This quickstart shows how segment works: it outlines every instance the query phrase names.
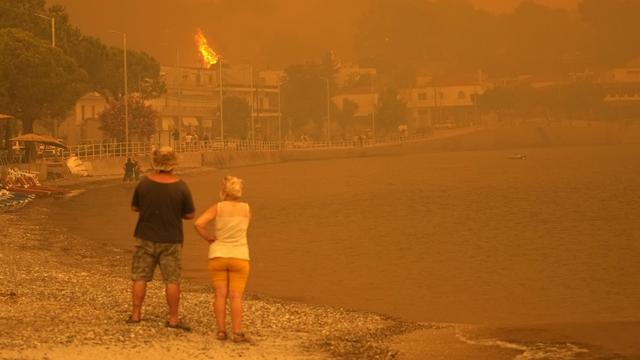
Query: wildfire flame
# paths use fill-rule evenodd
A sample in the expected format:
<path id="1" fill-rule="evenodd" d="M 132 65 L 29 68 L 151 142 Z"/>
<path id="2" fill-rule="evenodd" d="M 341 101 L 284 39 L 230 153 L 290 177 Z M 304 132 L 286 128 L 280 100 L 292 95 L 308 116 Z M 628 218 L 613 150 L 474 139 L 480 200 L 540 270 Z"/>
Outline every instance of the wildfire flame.
<path id="1" fill-rule="evenodd" d="M 209 67 L 219 62 L 219 56 L 208 44 L 207 38 L 204 35 L 201 29 L 198 29 L 195 35 L 195 41 L 203 61 L 203 65 Z"/>

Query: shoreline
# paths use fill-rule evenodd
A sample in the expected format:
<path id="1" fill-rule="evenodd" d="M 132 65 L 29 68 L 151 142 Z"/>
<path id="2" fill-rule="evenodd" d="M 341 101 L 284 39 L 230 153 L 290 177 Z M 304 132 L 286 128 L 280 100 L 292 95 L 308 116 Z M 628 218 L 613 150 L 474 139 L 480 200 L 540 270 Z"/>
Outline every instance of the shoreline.
<path id="1" fill-rule="evenodd" d="M 5 265 L 0 268 L 0 316 L 5 325 L 0 330 L 0 358 L 21 359 L 81 359 L 102 358 L 125 359 L 130 358 L 153 359 L 168 355 L 175 359 L 205 359 L 210 357 L 260 359 L 348 359 L 361 358 L 376 359 L 411 358 L 410 350 L 396 345 L 405 343 L 401 337 L 418 331 L 431 333 L 440 340 L 441 352 L 446 353 L 450 343 L 462 343 L 449 331 L 440 331 L 451 326 L 412 323 L 383 315 L 301 303 L 247 293 L 245 304 L 245 327 L 252 344 L 237 344 L 215 340 L 215 322 L 210 310 L 214 294 L 208 287 L 185 280 L 182 284 L 181 314 L 194 330 L 191 334 L 164 328 L 166 309 L 162 282 L 157 275 L 149 285 L 141 324 L 125 324 L 130 308 L 129 253 L 115 248 L 95 249 L 85 240 L 56 228 L 46 222 L 48 208 L 32 205 L 25 211 L 0 214 L 3 223 L 11 224 L 0 229 L 0 260 Z M 508 356 L 490 357 L 496 359 L 513 359 L 513 351 Z"/>

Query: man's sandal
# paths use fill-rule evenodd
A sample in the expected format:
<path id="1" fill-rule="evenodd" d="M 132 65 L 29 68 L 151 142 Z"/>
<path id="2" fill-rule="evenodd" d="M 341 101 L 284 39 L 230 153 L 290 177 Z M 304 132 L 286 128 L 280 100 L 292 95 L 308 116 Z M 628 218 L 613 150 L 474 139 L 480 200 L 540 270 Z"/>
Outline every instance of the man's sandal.
<path id="1" fill-rule="evenodd" d="M 191 332 L 192 330 L 190 326 L 185 323 L 181 321 L 175 324 L 171 324 L 168 320 L 165 324 L 166 327 L 168 328 L 182 330 L 186 332 Z"/>
<path id="2" fill-rule="evenodd" d="M 130 315 L 129 317 L 125 322 L 128 324 L 135 324 L 140 323 L 141 319 L 136 319 L 138 320 L 133 319 Z"/>
<path id="3" fill-rule="evenodd" d="M 216 339 L 222 341 L 227 340 L 228 337 L 226 331 L 225 331 L 219 330 L 216 335 Z"/>
<path id="4" fill-rule="evenodd" d="M 232 336 L 232 341 L 235 343 L 246 343 L 250 342 L 250 341 L 243 332 L 238 332 L 240 333 L 233 333 Z"/>

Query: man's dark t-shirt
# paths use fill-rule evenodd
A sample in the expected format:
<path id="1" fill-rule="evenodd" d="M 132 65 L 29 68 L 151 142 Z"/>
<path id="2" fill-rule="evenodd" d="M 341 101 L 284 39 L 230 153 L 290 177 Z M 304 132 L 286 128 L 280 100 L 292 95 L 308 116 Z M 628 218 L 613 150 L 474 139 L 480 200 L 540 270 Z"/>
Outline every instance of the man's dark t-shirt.
<path id="1" fill-rule="evenodd" d="M 139 210 L 139 218 L 135 229 L 134 236 L 144 240 L 161 243 L 183 243 L 183 232 L 182 217 L 195 211 L 190 191 L 186 183 L 181 180 L 171 183 L 159 183 L 143 177 L 138 184 L 134 192 L 131 205 Z"/>

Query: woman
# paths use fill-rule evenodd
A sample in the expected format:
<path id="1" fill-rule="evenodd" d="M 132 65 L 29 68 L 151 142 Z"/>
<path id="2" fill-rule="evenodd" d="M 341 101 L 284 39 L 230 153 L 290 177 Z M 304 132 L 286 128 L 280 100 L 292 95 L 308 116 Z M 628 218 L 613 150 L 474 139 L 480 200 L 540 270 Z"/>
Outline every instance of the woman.
<path id="1" fill-rule="evenodd" d="M 251 216 L 249 205 L 240 201 L 242 195 L 243 183 L 241 179 L 233 176 L 226 176 L 222 182 L 220 192 L 221 201 L 213 205 L 196 220 L 195 227 L 201 237 L 209 243 L 209 254 L 208 267 L 215 292 L 214 311 L 218 329 L 216 337 L 220 340 L 226 340 L 225 320 L 226 298 L 230 298 L 232 325 L 232 341 L 237 342 L 248 341 L 242 331 L 242 298 L 249 273 L 249 252 L 247 242 L 247 230 Z M 208 232 L 206 225 L 215 220 L 215 231 L 213 235 Z"/>

